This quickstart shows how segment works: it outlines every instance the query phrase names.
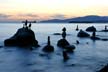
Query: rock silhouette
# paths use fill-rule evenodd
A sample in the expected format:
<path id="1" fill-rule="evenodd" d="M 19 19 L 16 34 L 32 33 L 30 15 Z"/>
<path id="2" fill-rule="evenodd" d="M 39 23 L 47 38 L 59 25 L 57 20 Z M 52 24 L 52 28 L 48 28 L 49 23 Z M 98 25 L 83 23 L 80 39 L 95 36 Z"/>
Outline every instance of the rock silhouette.
<path id="1" fill-rule="evenodd" d="M 86 32 L 82 30 L 81 29 L 77 35 L 79 37 L 90 37 L 90 35 Z"/>
<path id="2" fill-rule="evenodd" d="M 23 23 L 23 28 L 27 28 L 27 26 L 28 20 L 27 20 L 23 22 L 24 24 Z"/>
<path id="3" fill-rule="evenodd" d="M 48 41 L 47 45 L 43 48 L 43 51 L 48 52 L 53 52 L 54 51 L 54 47 L 52 45 L 51 47 L 50 40 L 50 36 L 48 36 Z"/>
<path id="4" fill-rule="evenodd" d="M 30 29 L 29 30 L 27 26 L 26 28 L 27 22 L 27 21 L 26 19 L 25 26 L 25 27 L 18 29 L 18 31 L 10 38 L 5 40 L 4 43 L 5 46 L 33 46 L 38 47 L 39 45 L 38 46 L 38 42 L 35 38 L 35 35 L 33 31 Z"/>
<path id="5" fill-rule="evenodd" d="M 69 45 L 65 46 L 66 53 L 67 52 L 73 52 L 75 48 L 75 46 L 73 45 Z"/>
<path id="6" fill-rule="evenodd" d="M 107 25 L 105 25 L 105 29 L 100 31 L 103 32 L 108 32 L 107 26 L 108 27 Z"/>
<path id="7" fill-rule="evenodd" d="M 107 26 L 105 24 L 105 30 L 107 30 Z"/>
<path id="8" fill-rule="evenodd" d="M 76 30 L 77 32 L 79 29 L 78 24 Z"/>
<path id="9" fill-rule="evenodd" d="M 79 44 L 80 43 L 77 39 L 76 42 L 76 44 Z"/>
<path id="10" fill-rule="evenodd" d="M 28 27 L 30 30 L 31 28 L 31 21 Z"/>
<path id="11" fill-rule="evenodd" d="M 93 26 L 89 27 L 85 30 L 91 32 L 96 31 L 96 28 Z"/>
<path id="12" fill-rule="evenodd" d="M 94 30 L 91 37 L 92 40 L 100 40 L 100 38 L 98 37 L 96 37 L 96 32 Z"/>
<path id="13" fill-rule="evenodd" d="M 108 72 L 108 65 L 107 65 L 100 70 L 97 72 Z"/>
<path id="14" fill-rule="evenodd" d="M 55 33 L 52 35 L 61 35 L 61 33 Z"/>
<path id="15" fill-rule="evenodd" d="M 64 51 L 62 52 L 63 56 L 63 60 L 66 61 L 70 58 L 69 57 L 66 51 Z"/>
<path id="16" fill-rule="evenodd" d="M 66 47 L 64 46 L 70 45 L 68 41 L 66 39 L 66 28 L 65 27 L 61 30 L 63 31 L 62 34 L 62 39 L 59 40 L 57 44 L 57 46 L 62 47 Z"/>

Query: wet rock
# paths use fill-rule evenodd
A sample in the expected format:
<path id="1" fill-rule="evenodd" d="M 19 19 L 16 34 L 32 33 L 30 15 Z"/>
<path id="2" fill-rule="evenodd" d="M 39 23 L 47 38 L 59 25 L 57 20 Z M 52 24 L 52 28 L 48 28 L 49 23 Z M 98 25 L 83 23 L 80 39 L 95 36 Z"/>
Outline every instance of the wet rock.
<path id="1" fill-rule="evenodd" d="M 65 39 L 66 37 L 66 28 L 65 27 L 61 30 L 63 31 L 62 34 L 62 38 Z"/>
<path id="2" fill-rule="evenodd" d="M 79 44 L 80 43 L 77 39 L 76 42 L 76 44 Z"/>
<path id="3" fill-rule="evenodd" d="M 60 33 L 53 33 L 53 35 L 63 35 Z M 66 36 L 70 36 L 72 34 L 66 34 Z"/>
<path id="4" fill-rule="evenodd" d="M 0 46 L 1 49 L 3 46 Z"/>
<path id="5" fill-rule="evenodd" d="M 66 61 L 70 58 L 69 57 L 66 51 L 64 51 L 62 52 L 63 56 L 63 60 Z"/>
<path id="6" fill-rule="evenodd" d="M 90 37 L 90 35 L 86 32 L 82 30 L 81 29 L 77 35 L 79 37 Z"/>
<path id="7" fill-rule="evenodd" d="M 75 46 L 73 45 L 67 45 L 69 46 L 65 46 L 66 53 L 67 52 L 73 52 L 75 48 Z"/>
<path id="8" fill-rule="evenodd" d="M 65 46 L 70 45 L 68 41 L 65 39 L 60 39 L 57 44 L 57 46 L 62 47 L 64 48 Z"/>
<path id="9" fill-rule="evenodd" d="M 107 25 L 105 25 L 105 29 L 103 30 L 100 31 L 102 32 L 108 32 Z"/>
<path id="10" fill-rule="evenodd" d="M 104 38 L 105 39 L 100 39 L 103 41 L 108 41 L 108 39 Z"/>
<path id="11" fill-rule="evenodd" d="M 108 72 L 108 65 L 107 65 L 100 70 L 97 72 Z"/>
<path id="12" fill-rule="evenodd" d="M 91 37 L 92 40 L 100 40 L 100 38 L 98 37 L 96 37 L 96 32 L 94 30 Z"/>
<path id="13" fill-rule="evenodd" d="M 96 28 L 93 26 L 89 27 L 85 30 L 91 32 L 96 31 Z"/>
<path id="14" fill-rule="evenodd" d="M 66 28 L 65 27 L 61 30 L 63 31 L 62 34 L 62 39 L 59 40 L 57 44 L 57 46 L 62 47 L 64 48 L 65 46 L 70 45 L 68 41 L 66 39 Z"/>
<path id="15" fill-rule="evenodd" d="M 61 33 L 55 33 L 52 35 L 61 35 Z"/>
<path id="16" fill-rule="evenodd" d="M 102 30 L 99 32 L 108 32 L 108 30 Z"/>
<path id="17" fill-rule="evenodd" d="M 53 52 L 54 51 L 54 47 L 49 45 L 45 46 L 43 49 L 43 51 L 48 52 Z"/>
<path id="18" fill-rule="evenodd" d="M 77 24 L 76 31 L 80 30 L 79 29 L 78 25 Z"/>
<path id="19" fill-rule="evenodd" d="M 53 52 L 54 51 L 54 47 L 50 45 L 50 36 L 48 36 L 48 41 L 47 45 L 43 48 L 43 51 L 48 52 Z"/>
<path id="20" fill-rule="evenodd" d="M 100 38 L 98 37 L 91 37 L 92 40 L 100 40 Z"/>
<path id="21" fill-rule="evenodd" d="M 39 45 L 38 46 L 38 42 L 35 38 L 35 35 L 33 31 L 27 27 L 25 27 L 18 29 L 18 31 L 10 38 L 5 40 L 4 43 L 5 46 L 33 46 L 38 47 Z"/>

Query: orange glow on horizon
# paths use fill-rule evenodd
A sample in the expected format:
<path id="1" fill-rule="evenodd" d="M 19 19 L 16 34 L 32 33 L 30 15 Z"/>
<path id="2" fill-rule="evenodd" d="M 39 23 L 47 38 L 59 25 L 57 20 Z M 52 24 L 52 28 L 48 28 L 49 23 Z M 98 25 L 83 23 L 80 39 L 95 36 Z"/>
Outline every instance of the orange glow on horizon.
<path id="1" fill-rule="evenodd" d="M 97 15 L 104 16 L 108 15 L 108 0 L 4 0 L 0 1 L 0 10 L 1 8 L 0 14 L 13 15 L 7 18 L 10 19 L 22 19 L 20 20 L 25 19 L 35 19 L 39 20 L 52 19 L 52 16 L 61 15 L 65 15 L 62 17 L 66 18 L 75 17 L 81 16 L 92 15 Z M 26 16 L 26 14 L 31 14 L 31 16 L 29 15 L 30 16 Z M 25 14 L 25 16 L 24 15 L 22 16 L 20 15 Z M 37 15 L 36 17 L 34 16 Z"/>

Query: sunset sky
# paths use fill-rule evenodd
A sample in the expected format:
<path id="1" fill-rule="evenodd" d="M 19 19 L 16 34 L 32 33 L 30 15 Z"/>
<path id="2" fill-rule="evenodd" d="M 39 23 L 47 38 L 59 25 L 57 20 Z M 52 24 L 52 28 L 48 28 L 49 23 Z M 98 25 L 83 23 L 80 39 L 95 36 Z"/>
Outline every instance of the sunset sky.
<path id="1" fill-rule="evenodd" d="M 0 21 L 9 20 L 22 20 L 26 19 L 35 20 L 43 20 L 57 18 L 57 19 L 61 19 L 73 17 L 84 16 L 89 15 L 93 15 L 108 16 L 108 0 L 0 0 Z"/>

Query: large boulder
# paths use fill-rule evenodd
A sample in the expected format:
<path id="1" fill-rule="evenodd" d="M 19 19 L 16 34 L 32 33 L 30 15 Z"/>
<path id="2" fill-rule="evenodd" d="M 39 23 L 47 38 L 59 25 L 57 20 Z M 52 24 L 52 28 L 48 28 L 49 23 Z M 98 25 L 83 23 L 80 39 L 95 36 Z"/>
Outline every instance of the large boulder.
<path id="1" fill-rule="evenodd" d="M 39 45 L 38 46 L 38 42 L 35 38 L 35 35 L 33 31 L 31 29 L 25 28 L 22 28 L 18 29 L 18 31 L 14 34 L 16 35 L 14 35 L 10 38 L 5 40 L 4 43 L 5 46 L 34 46 L 38 47 Z"/>
<path id="2" fill-rule="evenodd" d="M 97 30 L 96 29 L 94 26 L 93 26 L 91 26 L 87 28 L 86 31 L 92 32 Z"/>
<path id="3" fill-rule="evenodd" d="M 81 29 L 77 35 L 79 37 L 90 37 L 90 35 L 86 32 L 82 30 Z"/>
<path id="4" fill-rule="evenodd" d="M 70 45 L 68 41 L 65 39 L 60 39 L 57 44 L 57 46 L 62 47 L 64 48 L 65 46 Z"/>

